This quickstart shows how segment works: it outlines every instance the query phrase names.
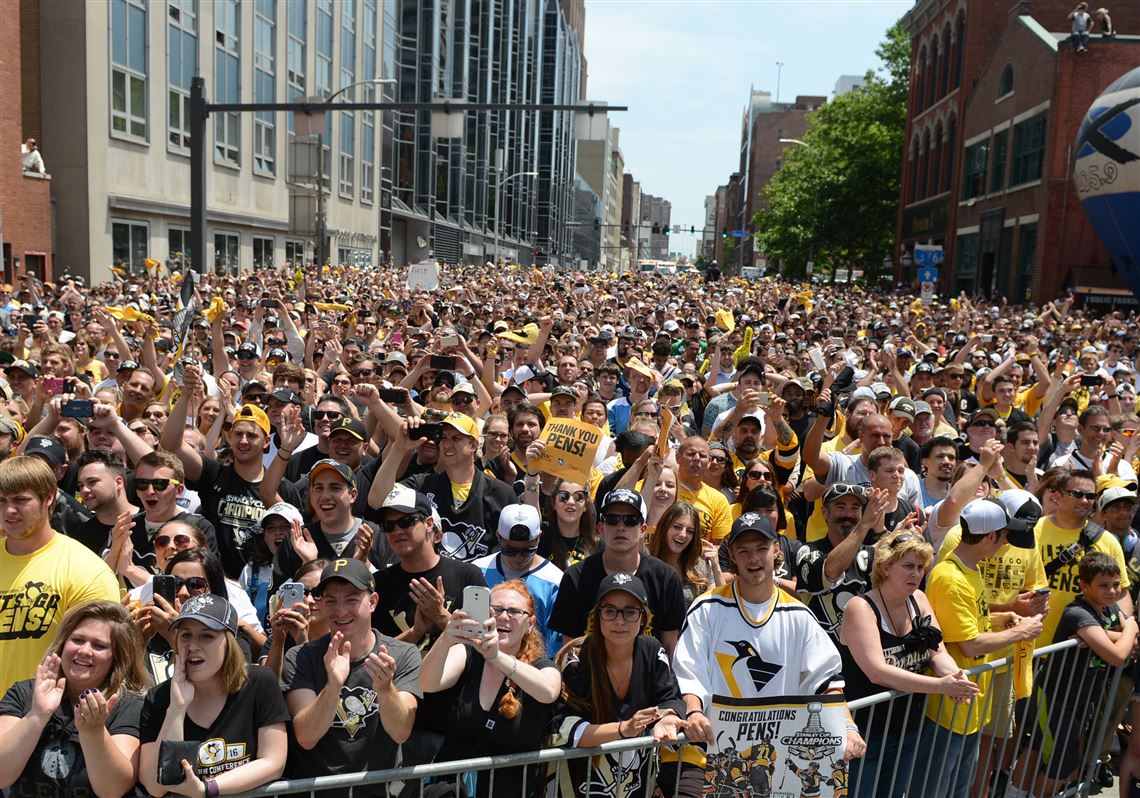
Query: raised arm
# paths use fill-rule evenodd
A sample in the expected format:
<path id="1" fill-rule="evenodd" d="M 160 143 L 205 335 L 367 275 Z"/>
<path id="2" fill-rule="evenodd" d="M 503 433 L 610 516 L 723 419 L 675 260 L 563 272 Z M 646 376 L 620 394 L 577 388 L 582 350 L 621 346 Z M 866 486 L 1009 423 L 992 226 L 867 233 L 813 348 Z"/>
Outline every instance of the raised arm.
<path id="1" fill-rule="evenodd" d="M 202 381 L 201 367 L 188 363 L 184 369 L 183 390 L 172 408 L 159 442 L 162 448 L 177 455 L 182 462 L 188 481 L 196 481 L 202 476 L 203 462 L 197 450 L 186 442 L 184 435 L 191 396 L 198 388 Z"/>

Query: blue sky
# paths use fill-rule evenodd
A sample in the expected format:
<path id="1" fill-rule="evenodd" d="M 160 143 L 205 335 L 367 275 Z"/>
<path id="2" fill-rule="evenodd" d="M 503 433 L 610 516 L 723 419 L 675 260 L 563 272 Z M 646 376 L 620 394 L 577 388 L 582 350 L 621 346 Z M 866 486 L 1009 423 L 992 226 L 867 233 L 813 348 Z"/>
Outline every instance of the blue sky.
<path id="1" fill-rule="evenodd" d="M 742 115 L 751 87 L 776 93 L 777 62 L 783 62 L 779 91 L 782 102 L 800 95 L 830 95 L 840 74 L 860 74 L 879 65 L 874 52 L 885 31 L 914 4 L 907 0 L 586 0 L 585 52 L 588 63 L 587 98 L 630 107 L 628 111 L 611 113 L 611 122 L 621 129 L 620 144 L 627 171 L 640 181 L 643 190 L 671 201 L 673 223 L 702 227 L 704 199 L 738 167 Z M 694 240 L 687 233 L 678 237 L 678 250 L 691 254 Z"/>

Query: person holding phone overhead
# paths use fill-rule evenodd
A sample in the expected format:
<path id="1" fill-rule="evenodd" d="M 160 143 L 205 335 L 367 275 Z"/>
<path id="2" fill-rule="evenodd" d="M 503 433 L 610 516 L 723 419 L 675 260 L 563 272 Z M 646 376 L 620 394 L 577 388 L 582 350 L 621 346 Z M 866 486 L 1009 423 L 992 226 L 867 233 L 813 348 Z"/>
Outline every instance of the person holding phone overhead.
<path id="1" fill-rule="evenodd" d="M 453 613 L 446 628 L 423 660 L 419 682 L 425 694 L 453 689 L 453 716 L 436 760 L 443 761 L 523 752 L 533 749 L 535 741 L 544 734 L 561 691 L 562 679 L 553 661 L 544 655 L 544 644 L 535 615 L 535 603 L 524 582 L 516 579 L 503 582 L 487 593 L 491 603 L 481 623 L 465 601 L 464 609 Z M 532 766 L 526 774 L 527 794 L 522 792 L 524 768 L 497 769 L 494 773 L 494 795 L 539 795 L 546 788 Z M 491 796 L 489 772 L 483 771 L 464 780 L 467 796 Z M 487 588 L 468 588 L 476 592 Z"/>

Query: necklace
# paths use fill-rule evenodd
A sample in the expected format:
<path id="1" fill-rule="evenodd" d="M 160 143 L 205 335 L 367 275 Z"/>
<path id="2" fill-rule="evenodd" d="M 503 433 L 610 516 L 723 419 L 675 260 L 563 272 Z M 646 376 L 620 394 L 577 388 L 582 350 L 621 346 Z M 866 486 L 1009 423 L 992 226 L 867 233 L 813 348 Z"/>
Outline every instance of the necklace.
<path id="1" fill-rule="evenodd" d="M 900 633 L 899 628 L 900 628 L 894 621 L 885 597 L 879 589 L 880 599 L 892 630 L 896 637 L 903 637 L 904 635 Z"/>

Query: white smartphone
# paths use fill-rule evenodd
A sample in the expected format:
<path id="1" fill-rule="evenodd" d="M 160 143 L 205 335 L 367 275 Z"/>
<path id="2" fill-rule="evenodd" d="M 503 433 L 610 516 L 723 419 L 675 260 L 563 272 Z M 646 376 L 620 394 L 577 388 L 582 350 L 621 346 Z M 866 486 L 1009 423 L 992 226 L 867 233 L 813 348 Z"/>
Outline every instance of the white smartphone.
<path id="1" fill-rule="evenodd" d="M 820 348 L 818 346 L 810 348 L 808 352 L 810 360 L 817 369 L 822 369 L 826 368 L 826 362 Z"/>
<path id="2" fill-rule="evenodd" d="M 769 407 L 771 403 L 772 395 L 770 392 L 760 392 L 758 396 L 757 401 L 758 405 L 762 407 Z"/>
<path id="3" fill-rule="evenodd" d="M 458 347 L 460 344 L 460 338 L 456 335 L 447 335 L 442 337 L 441 343 L 444 348 Z"/>
<path id="4" fill-rule="evenodd" d="M 464 623 L 463 629 L 467 634 L 476 635 L 483 633 L 482 622 L 491 617 L 490 602 L 490 589 L 484 586 L 469 585 L 464 588 L 463 597 L 463 611 L 471 617 L 472 621 Z"/>

